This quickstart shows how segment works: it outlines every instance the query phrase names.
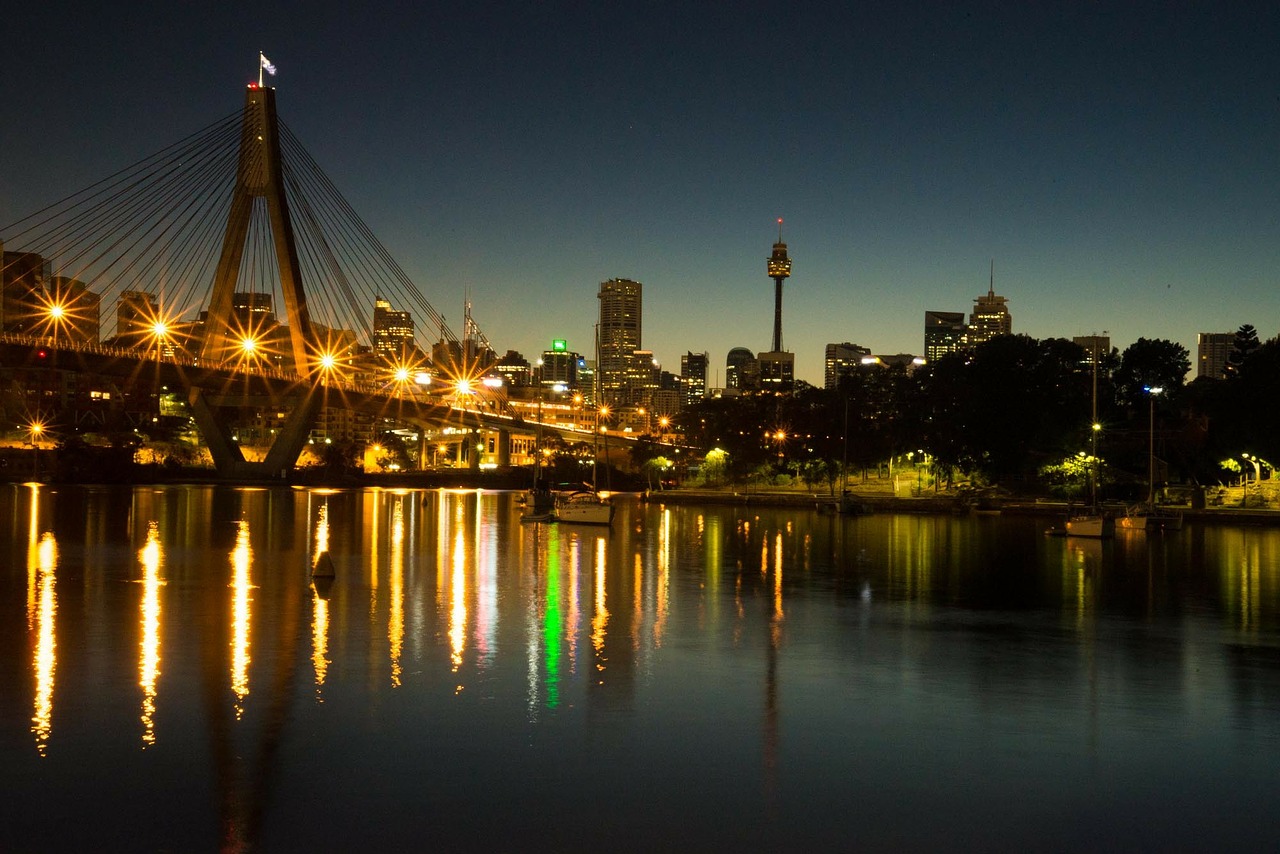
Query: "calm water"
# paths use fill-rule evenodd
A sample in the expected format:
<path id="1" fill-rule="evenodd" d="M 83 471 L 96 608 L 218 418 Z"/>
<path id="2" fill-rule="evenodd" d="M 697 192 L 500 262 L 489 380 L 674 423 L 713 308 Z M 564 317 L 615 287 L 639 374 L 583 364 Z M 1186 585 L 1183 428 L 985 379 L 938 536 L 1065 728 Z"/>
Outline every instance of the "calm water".
<path id="1" fill-rule="evenodd" d="M 0 850 L 794 850 L 798 849 L 1183 850 L 1273 849 L 1280 837 L 1275 809 L 1280 771 L 1280 530 L 1212 526 L 1102 543 L 1046 538 L 1042 519 L 888 516 L 842 519 L 786 510 L 623 504 L 612 529 L 521 524 L 513 496 L 506 493 L 264 490 L 197 487 L 110 489 L 0 486 L 0 784 Z M 310 564 L 327 548 L 337 579 L 319 592 L 310 584 Z"/>

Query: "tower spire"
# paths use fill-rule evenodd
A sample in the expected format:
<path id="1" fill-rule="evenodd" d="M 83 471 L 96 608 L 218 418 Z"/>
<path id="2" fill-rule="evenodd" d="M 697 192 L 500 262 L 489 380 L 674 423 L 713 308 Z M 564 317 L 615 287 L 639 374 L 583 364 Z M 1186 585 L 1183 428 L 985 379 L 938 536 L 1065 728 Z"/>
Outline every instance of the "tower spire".
<path id="1" fill-rule="evenodd" d="M 991 259 L 990 277 L 989 290 L 989 296 L 994 297 L 994 259 Z"/>
<path id="2" fill-rule="evenodd" d="M 778 240 L 773 246 L 773 250 L 768 262 L 768 275 L 775 281 L 775 311 L 772 346 L 772 352 L 782 352 L 782 304 L 783 282 L 789 277 L 791 269 L 791 261 L 788 256 L 786 244 L 782 240 L 782 218 L 778 218 L 779 236 Z"/>

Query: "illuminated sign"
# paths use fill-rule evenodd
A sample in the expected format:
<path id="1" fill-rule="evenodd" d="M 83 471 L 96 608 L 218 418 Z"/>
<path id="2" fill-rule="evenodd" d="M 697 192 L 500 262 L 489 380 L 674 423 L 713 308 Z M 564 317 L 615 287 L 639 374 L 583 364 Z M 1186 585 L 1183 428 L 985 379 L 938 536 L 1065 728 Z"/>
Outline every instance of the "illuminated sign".
<path id="1" fill-rule="evenodd" d="M 567 351 L 567 341 L 563 339 L 554 339 L 552 343 L 552 350 L 556 352 L 563 352 Z"/>

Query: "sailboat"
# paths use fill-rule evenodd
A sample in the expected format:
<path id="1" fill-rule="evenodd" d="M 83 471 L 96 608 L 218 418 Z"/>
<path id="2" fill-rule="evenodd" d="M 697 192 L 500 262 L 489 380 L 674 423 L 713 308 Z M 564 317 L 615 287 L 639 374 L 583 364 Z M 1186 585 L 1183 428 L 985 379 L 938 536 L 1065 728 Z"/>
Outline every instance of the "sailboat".
<path id="1" fill-rule="evenodd" d="M 542 392 L 540 388 L 538 402 L 537 426 L 535 436 L 533 486 L 521 498 L 526 511 L 521 516 L 521 522 L 533 522 L 552 521 L 554 514 L 555 500 L 549 488 L 541 479 L 542 459 L 541 441 L 542 437 Z"/>
<path id="2" fill-rule="evenodd" d="M 1092 411 L 1091 432 L 1093 464 L 1095 470 L 1090 482 L 1091 492 L 1091 505 L 1088 512 L 1073 515 L 1069 514 L 1065 524 L 1065 535 L 1070 536 L 1092 538 L 1109 538 L 1114 536 L 1115 526 L 1115 519 L 1099 509 L 1097 497 L 1098 465 L 1097 454 L 1097 436 L 1099 428 L 1097 417 L 1097 367 L 1098 359 L 1096 334 L 1093 338 L 1092 361 Z"/>
<path id="3" fill-rule="evenodd" d="M 1159 387 L 1146 387 L 1145 390 L 1149 397 L 1150 409 L 1149 434 L 1148 495 L 1146 503 L 1128 508 L 1125 516 L 1118 520 L 1118 525 L 1125 529 L 1134 530 L 1177 530 L 1181 528 L 1182 518 L 1180 513 L 1156 511 L 1155 501 L 1154 409 L 1155 397 L 1164 391 Z"/>
<path id="4" fill-rule="evenodd" d="M 597 486 L 598 454 L 598 443 L 600 434 L 599 383 L 599 371 L 596 375 L 596 418 L 592 449 L 592 478 L 589 490 L 578 490 L 557 498 L 554 511 L 555 519 L 560 522 L 576 524 L 611 525 L 615 511 L 615 507 L 608 497 L 599 492 Z M 597 365 L 599 362 L 599 332 L 597 326 L 596 335 L 596 347 Z"/>

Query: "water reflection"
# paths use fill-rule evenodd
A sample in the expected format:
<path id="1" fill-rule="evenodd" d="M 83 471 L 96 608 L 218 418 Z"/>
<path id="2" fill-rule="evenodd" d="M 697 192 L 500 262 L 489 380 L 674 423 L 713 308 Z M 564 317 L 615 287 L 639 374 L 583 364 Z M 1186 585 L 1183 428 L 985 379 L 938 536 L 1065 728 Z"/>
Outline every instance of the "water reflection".
<path id="1" fill-rule="evenodd" d="M 215 792 L 221 832 L 207 835 L 245 847 L 351 847 L 340 821 L 377 848 L 406 849 L 438 832 L 442 848 L 482 847 L 449 835 L 443 812 L 457 810 L 461 827 L 510 822 L 508 841 L 544 823 L 535 807 L 565 823 L 640 779 L 681 778 L 684 788 L 645 787 L 645 799 L 704 850 L 724 826 L 786 827 L 801 835 L 773 847 L 814 847 L 798 828 L 821 827 L 856 799 L 862 820 L 902 829 L 939 797 L 947 815 L 972 814 L 1027 787 L 1065 813 L 1102 760 L 1119 789 L 1148 773 L 1185 781 L 1168 766 L 1171 740 L 1210 767 L 1192 793 L 1224 808 L 1214 789 L 1257 778 L 1254 755 L 1280 760 L 1274 709 L 1280 701 L 1280 530 L 1190 527 L 1182 532 L 1098 541 L 1044 538 L 1042 520 L 819 516 L 801 511 L 623 504 L 611 531 L 519 522 L 511 495 L 459 491 L 147 490 L 126 503 L 107 493 L 24 489 L 0 494 L 10 552 L 9 631 L 25 641 L 0 648 L 9 672 L 31 673 L 31 687 L 6 709 L 22 742 L 35 738 L 26 766 L 0 775 L 26 808 L 39 801 L 19 785 L 50 750 L 57 703 L 58 752 L 93 773 L 121 774 L 136 799 L 170 811 L 188 803 L 151 780 L 166 779 L 161 763 L 181 756 L 194 783 Z M 716 822 L 688 803 L 687 791 L 723 785 L 726 815 Z M 316 786 L 351 779 L 341 821 L 316 804 Z M 330 589 L 312 582 L 311 571 L 326 552 L 338 571 Z M 623 805 L 615 807 L 625 827 L 653 827 Z M 423 815 L 393 808 L 423 794 Z M 208 847 L 146 839 L 147 849 Z M 937 786 L 923 778 L 971 780 L 965 787 Z M 1126 815 L 1144 814 L 1140 797 L 1130 796 Z M 102 727 L 114 709 L 131 724 Z M 419 835 L 387 837 L 401 826 Z"/>
<path id="2" fill-rule="evenodd" d="M 57 541 L 52 533 L 45 531 L 32 546 L 34 559 L 29 566 L 29 585 L 28 601 L 33 603 L 33 613 L 36 635 L 33 669 L 35 677 L 34 707 L 31 728 L 39 755 L 46 757 L 52 733 L 53 706 L 56 663 L 56 624 L 57 601 L 55 589 L 55 578 L 58 561 Z M 31 506 L 31 535 L 34 539 L 36 527 L 38 487 L 33 487 Z"/>
<path id="3" fill-rule="evenodd" d="M 141 636 L 139 662 L 139 683 L 143 692 L 141 711 L 141 720 L 143 728 L 142 740 L 145 747 L 155 743 L 155 718 L 157 684 L 160 672 L 160 619 L 161 613 L 160 588 L 164 583 L 161 577 L 163 551 L 159 536 L 158 521 L 148 522 L 146 543 L 139 552 L 139 561 L 142 567 L 142 597 L 140 605 Z"/>
<path id="4" fill-rule="evenodd" d="M 251 591 L 250 574 L 253 555 L 250 543 L 249 522 L 240 519 L 236 524 L 235 546 L 230 556 L 232 564 L 231 588 L 232 592 L 232 631 L 230 676 L 232 691 L 235 697 L 234 709 L 237 720 L 242 717 L 244 710 L 243 703 L 249 692 L 250 638 L 250 613 Z"/>

